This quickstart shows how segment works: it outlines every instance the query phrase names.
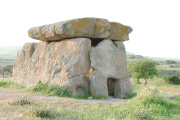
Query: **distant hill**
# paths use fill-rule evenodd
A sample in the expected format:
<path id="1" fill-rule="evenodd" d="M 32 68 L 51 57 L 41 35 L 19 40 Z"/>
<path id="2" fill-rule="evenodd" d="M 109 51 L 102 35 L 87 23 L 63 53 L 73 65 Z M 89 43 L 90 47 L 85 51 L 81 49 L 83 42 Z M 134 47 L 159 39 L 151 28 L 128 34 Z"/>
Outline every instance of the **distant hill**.
<path id="1" fill-rule="evenodd" d="M 0 58 L 5 59 L 15 59 L 18 51 L 23 47 L 21 46 L 0 46 Z"/>
<path id="2" fill-rule="evenodd" d="M 178 59 L 179 58 L 172 59 L 174 58 L 164 58 L 148 57 L 140 55 L 136 55 L 127 51 L 126 52 L 127 56 L 127 60 L 128 64 L 134 63 L 138 61 L 145 60 L 154 60 L 157 64 L 157 66 L 158 68 L 166 70 L 166 74 L 174 74 L 179 76 L 180 74 L 180 58 Z M 0 46 L 0 67 L 2 67 L 6 65 L 13 65 L 18 51 L 22 49 L 22 46 Z M 167 62 L 169 61 L 170 62 L 174 62 L 175 60 L 175 63 L 171 64 Z"/>

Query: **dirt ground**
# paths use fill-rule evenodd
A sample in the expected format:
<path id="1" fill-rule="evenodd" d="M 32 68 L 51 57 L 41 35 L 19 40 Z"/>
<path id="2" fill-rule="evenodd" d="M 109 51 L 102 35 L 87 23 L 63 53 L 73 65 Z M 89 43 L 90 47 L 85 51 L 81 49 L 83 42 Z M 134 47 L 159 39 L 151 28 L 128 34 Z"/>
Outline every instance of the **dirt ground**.
<path id="1" fill-rule="evenodd" d="M 74 102 L 83 102 L 88 104 L 95 103 L 111 103 L 126 102 L 129 100 L 127 99 L 118 99 L 110 97 L 108 97 L 110 98 L 106 100 L 102 100 L 86 99 L 87 100 L 82 99 L 66 98 L 62 97 L 50 96 L 39 94 L 37 94 L 25 92 L 18 90 L 10 89 L 0 88 L 0 104 L 6 103 L 16 100 L 20 99 L 25 98 L 33 100 L 45 100 L 56 101 L 60 101 L 64 100 Z"/>

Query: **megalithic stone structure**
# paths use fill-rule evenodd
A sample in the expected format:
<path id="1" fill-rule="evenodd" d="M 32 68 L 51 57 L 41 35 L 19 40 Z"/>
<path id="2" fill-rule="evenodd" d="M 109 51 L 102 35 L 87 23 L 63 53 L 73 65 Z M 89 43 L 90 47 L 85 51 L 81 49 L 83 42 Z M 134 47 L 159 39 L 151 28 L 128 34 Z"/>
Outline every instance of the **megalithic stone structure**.
<path id="1" fill-rule="evenodd" d="M 103 97 L 113 96 L 117 98 L 121 98 L 125 97 L 129 94 L 131 94 L 131 84 L 129 78 L 129 73 L 127 68 L 125 48 L 123 42 L 129 40 L 129 35 L 132 31 L 131 27 L 123 25 L 119 23 L 111 22 L 105 19 L 95 18 L 78 18 L 80 19 L 75 19 L 52 24 L 36 27 L 29 29 L 28 34 L 31 38 L 42 41 L 39 43 L 27 43 L 23 46 L 22 50 L 18 52 L 14 65 L 13 72 L 13 81 L 26 86 L 33 85 L 37 84 L 40 81 L 45 84 L 50 85 L 52 84 L 61 86 L 66 87 L 71 94 L 78 95 L 86 94 L 85 93 L 90 90 L 93 96 L 99 96 L 105 96 Z"/>

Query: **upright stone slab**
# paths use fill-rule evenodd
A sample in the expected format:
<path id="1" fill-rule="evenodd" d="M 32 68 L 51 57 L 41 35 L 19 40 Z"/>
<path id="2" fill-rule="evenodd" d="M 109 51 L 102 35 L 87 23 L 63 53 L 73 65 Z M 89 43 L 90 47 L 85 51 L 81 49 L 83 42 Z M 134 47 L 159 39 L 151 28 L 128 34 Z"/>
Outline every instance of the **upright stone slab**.
<path id="1" fill-rule="evenodd" d="M 53 42 L 30 43 L 28 43 L 24 45 L 22 50 L 18 52 L 14 65 L 13 72 L 13 81 L 27 86 L 32 85 L 34 85 L 39 81 L 48 85 L 53 84 L 67 87 L 70 92 L 70 93 L 79 95 L 85 93 L 85 91 L 89 90 L 89 83 L 86 76 L 90 68 L 90 61 L 89 54 L 91 47 L 91 41 L 87 38 L 77 38 L 75 39 L 70 39 L 61 41 Z"/>
<path id="2" fill-rule="evenodd" d="M 122 98 L 126 96 L 127 94 L 131 94 L 131 84 L 129 79 L 129 75 L 127 67 L 126 59 L 125 48 L 122 42 L 118 41 L 111 42 L 113 41 L 110 40 L 104 40 L 91 50 L 90 54 L 91 66 L 93 69 L 94 70 L 91 79 L 90 84 L 90 88 L 93 95 L 100 96 L 98 95 L 108 97 L 110 92 L 111 93 L 112 93 L 114 97 L 118 98 Z M 115 91 L 110 91 L 113 89 Z"/>

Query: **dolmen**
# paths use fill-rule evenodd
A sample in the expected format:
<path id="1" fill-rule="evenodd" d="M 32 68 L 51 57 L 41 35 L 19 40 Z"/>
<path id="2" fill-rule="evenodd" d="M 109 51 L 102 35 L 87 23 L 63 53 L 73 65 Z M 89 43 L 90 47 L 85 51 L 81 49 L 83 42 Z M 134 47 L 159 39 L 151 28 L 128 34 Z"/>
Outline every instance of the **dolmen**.
<path id="1" fill-rule="evenodd" d="M 119 23 L 114 22 L 110 22 L 106 19 L 94 18 L 78 18 L 80 19 L 75 19 L 41 26 L 32 28 L 28 30 L 28 35 L 32 38 L 42 42 L 36 43 L 26 43 L 23 47 L 18 53 L 14 64 L 13 73 L 13 81 L 20 84 L 27 86 L 34 85 L 38 83 L 39 81 L 47 85 L 56 85 L 67 88 L 70 94 L 75 95 L 83 95 L 90 91 L 93 96 L 102 96 L 106 98 L 110 96 L 117 98 L 123 98 L 130 94 L 131 94 L 131 85 L 129 77 L 129 73 L 127 67 L 125 47 L 123 41 L 129 40 L 129 33 L 132 33 L 132 28 Z"/>

